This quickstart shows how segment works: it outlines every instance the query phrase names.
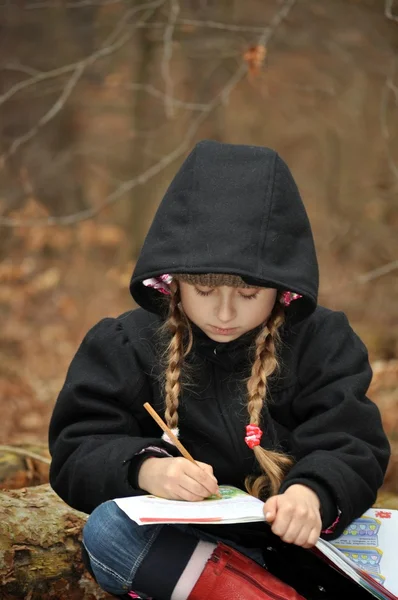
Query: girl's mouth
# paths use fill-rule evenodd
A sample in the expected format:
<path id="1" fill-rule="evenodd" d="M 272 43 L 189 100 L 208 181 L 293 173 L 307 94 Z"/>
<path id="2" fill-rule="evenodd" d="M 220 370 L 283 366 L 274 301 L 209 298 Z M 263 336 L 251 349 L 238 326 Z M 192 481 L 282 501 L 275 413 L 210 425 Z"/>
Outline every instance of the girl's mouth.
<path id="1" fill-rule="evenodd" d="M 237 329 L 236 327 L 232 328 L 221 328 L 211 325 L 209 326 L 217 333 L 222 335 L 226 335 L 233 334 Z"/>

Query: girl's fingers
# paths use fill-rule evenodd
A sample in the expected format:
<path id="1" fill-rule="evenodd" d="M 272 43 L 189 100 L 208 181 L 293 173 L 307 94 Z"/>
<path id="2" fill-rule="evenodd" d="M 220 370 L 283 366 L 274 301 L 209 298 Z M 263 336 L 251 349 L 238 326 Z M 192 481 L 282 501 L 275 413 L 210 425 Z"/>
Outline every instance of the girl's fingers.
<path id="1" fill-rule="evenodd" d="M 266 522 L 272 523 L 274 520 L 276 516 L 277 510 L 277 496 L 272 496 L 264 503 L 263 510 Z"/>
<path id="2" fill-rule="evenodd" d="M 183 500 L 186 502 L 200 502 L 204 499 L 203 496 L 199 496 L 196 494 L 194 494 L 185 488 L 181 486 L 180 485 L 177 491 L 177 495 L 179 496 L 179 499 Z"/>
<path id="3" fill-rule="evenodd" d="M 204 463 L 200 461 L 196 461 L 197 464 L 210 475 L 214 477 L 213 468 L 212 466 L 206 463 Z"/>
<path id="4" fill-rule="evenodd" d="M 289 524 L 284 534 L 281 535 L 282 540 L 287 543 L 293 543 L 297 544 L 297 541 L 300 537 L 304 542 L 308 539 L 309 530 L 307 525 L 301 521 L 297 519 L 292 519 Z"/>
<path id="5" fill-rule="evenodd" d="M 177 490 L 170 495 L 170 499 L 175 500 L 187 502 L 188 501 L 198 501 L 193 499 L 189 492 L 183 488 L 179 487 Z"/>
<path id="6" fill-rule="evenodd" d="M 285 503 L 284 505 L 278 507 L 277 513 L 275 518 L 271 527 L 272 532 L 282 538 L 286 533 L 295 515 L 295 511 L 293 505 L 289 503 Z"/>
<path id="7" fill-rule="evenodd" d="M 290 523 L 285 520 L 287 519 L 278 518 L 278 514 L 274 522 L 271 527 L 272 532 L 276 535 L 283 539 L 283 537 L 285 534 L 288 528 L 289 524 Z"/>
<path id="8" fill-rule="evenodd" d="M 311 548 L 316 545 L 319 539 L 320 535 L 320 528 L 313 528 L 310 533 L 307 540 L 306 544 L 302 546 L 306 548 Z"/>
<path id="9" fill-rule="evenodd" d="M 302 521 L 292 520 L 291 524 L 283 537 L 282 536 L 283 541 L 307 548 L 315 545 L 318 540 L 320 533 L 320 525 L 319 527 L 313 524 L 313 520 L 312 518 L 308 521 Z"/>
<path id="10" fill-rule="evenodd" d="M 187 461 L 184 471 L 187 476 L 193 480 L 205 490 L 203 494 L 204 497 L 207 497 L 218 492 L 218 483 L 215 477 L 207 471 L 202 468 L 201 467 Z"/>
<path id="11" fill-rule="evenodd" d="M 209 490 L 208 487 L 189 476 L 186 476 L 179 484 L 193 494 L 199 496 L 203 499 L 209 496 L 215 492 Z"/>
<path id="12" fill-rule="evenodd" d="M 289 543 L 294 543 L 294 544 L 305 548 L 308 543 L 309 537 L 312 530 L 312 529 L 305 525 Z"/>

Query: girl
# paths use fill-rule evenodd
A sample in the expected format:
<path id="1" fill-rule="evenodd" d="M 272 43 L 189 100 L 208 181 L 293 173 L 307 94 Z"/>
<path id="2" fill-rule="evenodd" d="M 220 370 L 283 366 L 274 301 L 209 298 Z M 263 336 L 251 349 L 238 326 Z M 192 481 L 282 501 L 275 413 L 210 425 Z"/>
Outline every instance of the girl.
<path id="1" fill-rule="evenodd" d="M 317 306 L 318 268 L 310 225 L 298 191 L 288 167 L 274 151 L 266 148 L 205 141 L 198 143 L 173 180 L 155 216 L 131 280 L 130 293 L 141 307 L 115 318 L 104 319 L 88 333 L 71 364 L 50 423 L 51 485 L 70 506 L 90 514 L 83 533 L 83 553 L 88 567 L 102 588 L 115 595 L 135 598 L 134 592 L 161 600 L 300 598 L 367 598 L 369 594 L 327 566 L 309 550 L 320 536 L 333 539 L 374 503 L 388 463 L 389 447 L 376 406 L 365 396 L 372 376 L 365 347 L 350 327 L 344 314 Z M 230 484 L 247 490 L 264 501 L 265 523 L 214 526 L 138 526 L 117 507 L 112 498 L 151 493 L 168 498 L 197 501 L 217 492 L 218 484 Z M 161 436 L 161 430 L 142 406 L 149 401 L 200 464 L 196 465 L 181 457 L 177 449 Z"/>

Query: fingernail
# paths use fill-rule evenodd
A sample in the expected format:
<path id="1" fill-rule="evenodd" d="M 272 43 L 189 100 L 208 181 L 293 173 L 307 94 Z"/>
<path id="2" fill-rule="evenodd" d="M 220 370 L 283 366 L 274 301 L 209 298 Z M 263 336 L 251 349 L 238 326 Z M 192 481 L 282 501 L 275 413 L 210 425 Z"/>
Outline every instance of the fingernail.
<path id="1" fill-rule="evenodd" d="M 270 514 L 272 513 L 268 512 L 265 514 L 265 520 L 266 520 L 270 519 L 272 515 Z"/>

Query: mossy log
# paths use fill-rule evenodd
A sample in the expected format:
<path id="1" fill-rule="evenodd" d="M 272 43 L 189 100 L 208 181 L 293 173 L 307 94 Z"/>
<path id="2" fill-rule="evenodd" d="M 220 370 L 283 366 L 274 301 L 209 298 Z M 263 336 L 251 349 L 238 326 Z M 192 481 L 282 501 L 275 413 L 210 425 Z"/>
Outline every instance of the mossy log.
<path id="1" fill-rule="evenodd" d="M 80 546 L 81 534 L 87 515 L 70 508 L 54 493 L 48 484 L 15 490 L 0 490 L 0 600 L 24 599 L 29 600 L 96 600 L 112 598 L 100 589 L 84 568 L 82 563 Z"/>

